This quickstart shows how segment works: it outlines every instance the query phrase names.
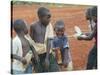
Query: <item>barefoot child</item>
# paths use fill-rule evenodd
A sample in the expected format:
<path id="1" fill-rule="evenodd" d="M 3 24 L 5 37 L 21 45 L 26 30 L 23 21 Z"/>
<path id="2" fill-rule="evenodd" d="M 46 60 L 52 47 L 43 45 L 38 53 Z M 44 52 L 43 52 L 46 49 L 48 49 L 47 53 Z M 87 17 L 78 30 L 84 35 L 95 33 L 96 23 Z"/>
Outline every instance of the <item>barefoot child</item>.
<path id="1" fill-rule="evenodd" d="M 89 53 L 88 57 L 87 68 L 85 69 L 95 69 L 93 68 L 97 69 L 97 7 L 96 6 L 92 8 L 91 9 L 90 13 L 91 11 L 91 18 L 93 21 L 94 23 L 95 21 L 95 24 L 90 33 L 88 33 L 88 35 L 86 37 L 78 36 L 78 40 L 84 40 L 88 41 L 93 39 L 94 38 L 95 38 L 95 42 L 93 47 Z M 84 35 L 86 35 L 85 33 Z"/>
<path id="2" fill-rule="evenodd" d="M 35 51 L 36 50 L 32 50 L 35 48 L 33 48 L 25 37 L 25 36 L 28 32 L 26 25 L 24 21 L 20 19 L 14 21 L 14 25 L 13 26 L 16 33 L 17 34 L 15 38 L 13 38 L 12 45 L 11 59 L 13 59 L 12 64 L 12 69 L 11 67 L 12 71 L 11 69 L 12 73 L 13 74 L 17 74 L 28 73 L 32 73 L 32 66 L 31 61 L 29 61 L 29 65 L 27 60 L 31 59 L 32 55 L 32 51 L 35 58 L 36 56 L 37 58 Z M 27 63 L 28 64 L 27 67 L 25 68 L 23 68 L 23 64 L 25 66 Z M 29 57 L 27 59 L 26 57 L 28 53 Z"/>
<path id="3" fill-rule="evenodd" d="M 55 52 L 56 59 L 58 63 L 61 67 L 61 69 L 65 68 L 66 70 L 72 70 L 72 62 L 69 48 L 68 39 L 66 35 L 64 33 L 64 22 L 62 20 L 58 20 L 55 24 L 55 28 L 54 28 L 56 35 L 54 38 L 53 43 L 53 49 Z M 67 68 L 68 69 L 66 69 L 66 68 Z"/>
<path id="4" fill-rule="evenodd" d="M 41 70 L 38 71 L 38 73 L 45 72 L 55 72 L 59 71 L 59 69 L 58 65 L 55 60 L 54 56 L 53 56 L 51 48 L 51 44 L 53 36 L 53 29 L 52 25 L 50 21 L 51 21 L 51 14 L 50 10 L 44 7 L 40 7 L 37 12 L 37 13 L 39 20 L 31 25 L 30 30 L 30 34 L 32 39 L 34 40 L 36 46 L 37 44 L 38 48 L 36 48 L 36 50 L 39 56 L 40 60 L 40 66 Z M 33 64 L 36 64 L 34 62 L 33 60 Z"/>

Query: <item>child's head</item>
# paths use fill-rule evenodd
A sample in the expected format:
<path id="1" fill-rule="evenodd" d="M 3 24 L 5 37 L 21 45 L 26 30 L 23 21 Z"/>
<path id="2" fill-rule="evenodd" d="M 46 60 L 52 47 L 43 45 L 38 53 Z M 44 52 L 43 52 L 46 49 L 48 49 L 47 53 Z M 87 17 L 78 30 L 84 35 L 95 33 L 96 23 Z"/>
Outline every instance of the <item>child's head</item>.
<path id="1" fill-rule="evenodd" d="M 64 22 L 62 20 L 58 20 L 57 22 L 56 20 L 54 31 L 55 31 L 57 36 L 63 36 L 64 34 Z"/>
<path id="2" fill-rule="evenodd" d="M 86 18 L 87 20 L 91 20 L 92 19 L 92 15 L 91 10 L 93 9 L 89 8 L 86 10 Z"/>
<path id="3" fill-rule="evenodd" d="M 13 25 L 14 29 L 17 34 L 21 32 L 23 32 L 25 34 L 29 33 L 28 32 L 28 30 L 24 21 L 20 19 L 16 19 L 18 20 L 15 20 Z"/>
<path id="4" fill-rule="evenodd" d="M 51 15 L 50 10 L 44 7 L 40 7 L 37 12 L 39 19 L 42 24 L 47 25 L 49 24 L 51 17 Z"/>
<path id="5" fill-rule="evenodd" d="M 92 11 L 92 18 L 94 22 L 97 22 L 97 6 L 95 6 L 93 7 L 91 13 Z"/>

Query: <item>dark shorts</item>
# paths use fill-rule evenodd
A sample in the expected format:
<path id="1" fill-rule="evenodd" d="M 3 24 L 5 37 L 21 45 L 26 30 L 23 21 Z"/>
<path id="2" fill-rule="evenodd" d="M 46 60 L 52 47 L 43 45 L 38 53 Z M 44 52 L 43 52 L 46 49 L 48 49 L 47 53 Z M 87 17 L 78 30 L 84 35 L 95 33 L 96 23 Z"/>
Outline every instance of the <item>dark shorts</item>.
<path id="1" fill-rule="evenodd" d="M 44 68 L 46 67 L 44 66 L 45 64 L 44 65 L 46 54 L 46 53 L 43 54 L 41 54 L 39 55 L 40 61 L 37 65 L 37 63 L 34 63 L 34 66 L 37 73 L 48 72 L 55 72 L 59 71 L 59 67 L 53 55 L 54 54 L 50 54 L 49 58 L 50 64 L 48 70 Z"/>
<path id="2" fill-rule="evenodd" d="M 95 44 L 90 52 L 88 56 L 87 69 L 93 69 L 93 68 L 97 69 L 97 45 Z"/>

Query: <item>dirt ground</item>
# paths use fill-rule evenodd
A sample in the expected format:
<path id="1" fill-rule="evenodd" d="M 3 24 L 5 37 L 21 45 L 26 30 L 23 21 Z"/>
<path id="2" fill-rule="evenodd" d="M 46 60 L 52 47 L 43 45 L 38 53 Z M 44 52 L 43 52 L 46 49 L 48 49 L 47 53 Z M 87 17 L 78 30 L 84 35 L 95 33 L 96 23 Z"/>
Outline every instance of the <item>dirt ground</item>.
<path id="1" fill-rule="evenodd" d="M 69 36 L 73 34 L 74 34 L 74 27 L 75 25 L 79 26 L 82 30 L 84 32 L 89 31 L 88 26 L 88 24 L 85 18 L 85 11 L 87 7 L 81 6 L 73 6 L 75 7 L 69 6 L 65 6 L 67 7 L 48 7 L 50 10 L 52 14 L 52 16 L 51 20 L 52 24 L 54 24 L 56 20 L 61 19 L 64 21 L 65 25 L 65 29 L 66 29 L 65 33 Z M 91 49 L 92 46 L 94 41 L 93 40 L 91 41 L 78 41 L 77 39 L 73 38 L 69 38 L 70 49 L 71 51 L 72 58 L 74 69 L 75 70 L 84 70 L 86 66 L 88 54 L 90 49 Z M 13 6 L 12 14 L 13 20 L 20 19 L 24 19 L 28 24 L 29 25 L 35 21 L 37 21 L 38 20 L 37 16 L 36 12 L 37 14 L 37 10 L 39 6 L 33 5 L 15 5 L 17 6 Z M 15 35 L 15 33 L 12 34 Z"/>

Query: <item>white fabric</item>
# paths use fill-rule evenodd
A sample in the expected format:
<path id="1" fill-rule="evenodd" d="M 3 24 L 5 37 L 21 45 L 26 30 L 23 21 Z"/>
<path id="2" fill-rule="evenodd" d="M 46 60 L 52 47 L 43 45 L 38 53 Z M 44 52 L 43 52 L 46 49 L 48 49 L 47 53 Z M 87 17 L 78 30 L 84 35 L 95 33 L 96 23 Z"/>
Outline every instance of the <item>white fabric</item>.
<path id="1" fill-rule="evenodd" d="M 71 60 L 68 64 L 67 69 L 67 71 L 72 71 L 73 69 L 73 64 Z"/>
<path id="2" fill-rule="evenodd" d="M 46 52 L 45 49 L 46 51 L 45 47 L 46 49 L 46 45 L 44 44 L 39 43 L 35 43 L 34 39 L 33 41 L 32 39 L 29 35 L 25 35 L 25 39 L 26 37 L 30 43 L 31 44 L 32 44 L 38 54 L 42 54 Z"/>
<path id="3" fill-rule="evenodd" d="M 46 29 L 45 37 L 44 44 L 46 45 L 47 43 L 47 39 L 49 38 L 50 39 L 54 38 L 54 36 L 53 27 L 51 23 L 50 22 Z M 45 48 L 45 52 L 47 52 L 47 49 L 46 51 L 47 48 Z M 50 49 L 50 54 L 52 51 L 52 49 Z M 48 46 L 44 46 L 46 47 Z"/>
<path id="4" fill-rule="evenodd" d="M 50 22 L 46 29 L 45 38 L 45 42 L 47 39 L 48 38 L 54 38 L 54 35 L 53 28 Z"/>
<path id="5" fill-rule="evenodd" d="M 18 56 L 22 57 L 23 53 L 22 50 L 22 46 L 20 38 L 16 35 L 16 36 L 13 40 L 12 45 L 13 49 L 12 47 L 12 54 L 14 54 Z M 14 60 L 13 61 L 13 65 L 12 63 L 13 67 L 12 65 L 13 69 L 13 70 L 22 71 L 22 69 L 20 65 L 20 61 Z"/>

